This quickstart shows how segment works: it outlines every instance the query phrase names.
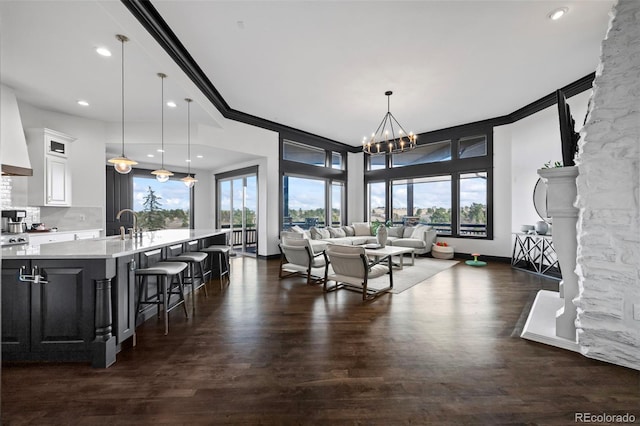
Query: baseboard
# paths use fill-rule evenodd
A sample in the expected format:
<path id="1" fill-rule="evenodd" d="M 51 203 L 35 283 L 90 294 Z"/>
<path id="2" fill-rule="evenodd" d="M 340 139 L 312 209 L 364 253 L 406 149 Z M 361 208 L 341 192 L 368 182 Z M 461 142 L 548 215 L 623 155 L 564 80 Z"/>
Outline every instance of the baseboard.
<path id="1" fill-rule="evenodd" d="M 489 262 L 511 263 L 511 258 L 509 257 L 495 256 L 479 254 L 478 259 L 481 260 Z M 465 253 L 455 252 L 453 257 L 468 260 L 475 258 L 471 254 Z"/>
<path id="2" fill-rule="evenodd" d="M 280 259 L 281 255 L 282 254 L 273 254 L 269 255 L 257 255 L 256 258 L 260 260 L 267 260 Z"/>

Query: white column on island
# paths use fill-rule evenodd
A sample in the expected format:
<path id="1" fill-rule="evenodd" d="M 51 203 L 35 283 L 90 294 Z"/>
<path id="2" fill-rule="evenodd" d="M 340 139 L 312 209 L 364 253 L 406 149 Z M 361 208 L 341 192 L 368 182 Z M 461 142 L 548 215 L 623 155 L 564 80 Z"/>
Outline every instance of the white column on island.
<path id="1" fill-rule="evenodd" d="M 576 179 L 578 175 L 578 166 L 540 169 L 537 173 L 547 182 L 547 212 L 552 219 L 553 229 L 553 242 L 562 273 L 562 280 L 560 284 L 560 296 L 563 300 L 563 304 L 556 314 L 556 336 L 576 342 L 576 329 L 575 322 L 577 314 L 577 309 L 574 301 L 579 295 L 578 277 L 575 272 L 577 255 L 577 232 L 576 228 L 579 211 L 574 205 L 577 197 Z"/>

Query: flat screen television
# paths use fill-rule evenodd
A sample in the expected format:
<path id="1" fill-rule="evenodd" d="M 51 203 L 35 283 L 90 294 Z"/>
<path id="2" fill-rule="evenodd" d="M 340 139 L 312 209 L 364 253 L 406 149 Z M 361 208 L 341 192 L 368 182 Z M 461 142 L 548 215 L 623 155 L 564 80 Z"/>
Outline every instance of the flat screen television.
<path id="1" fill-rule="evenodd" d="M 556 93 L 559 117 L 559 126 L 561 139 L 562 155 L 563 166 L 575 166 L 575 156 L 578 150 L 578 142 L 580 135 L 574 129 L 575 125 L 575 121 L 571 115 L 570 109 L 563 91 L 558 89 Z"/>

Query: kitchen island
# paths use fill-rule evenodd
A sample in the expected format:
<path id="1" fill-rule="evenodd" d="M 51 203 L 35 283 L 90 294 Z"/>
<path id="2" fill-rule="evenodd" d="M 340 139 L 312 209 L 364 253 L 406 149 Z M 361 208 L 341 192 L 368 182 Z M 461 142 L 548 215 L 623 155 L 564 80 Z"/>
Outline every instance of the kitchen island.
<path id="1" fill-rule="evenodd" d="M 197 248 L 226 243 L 229 229 L 173 229 L 144 232 L 141 238 L 121 240 L 119 236 L 45 244 L 38 246 L 15 246 L 2 248 L 2 358 L 8 361 L 89 361 L 94 367 L 105 368 L 114 363 L 123 342 L 134 335 L 137 316 L 143 319 L 152 315 L 149 311 L 138 316 L 135 310 L 136 300 L 135 269 L 145 261 L 144 253 L 154 250 L 166 251 L 168 247 L 185 246 L 190 242 L 197 242 Z"/>

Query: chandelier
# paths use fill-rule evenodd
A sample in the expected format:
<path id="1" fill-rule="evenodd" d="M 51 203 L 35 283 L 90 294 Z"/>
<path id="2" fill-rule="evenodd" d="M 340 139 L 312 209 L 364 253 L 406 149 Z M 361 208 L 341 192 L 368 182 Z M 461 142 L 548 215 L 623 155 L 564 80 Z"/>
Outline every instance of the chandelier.
<path id="1" fill-rule="evenodd" d="M 377 129 L 371 136 L 369 140 L 365 137 L 363 139 L 363 151 L 371 155 L 401 153 L 416 148 L 417 136 L 412 133 L 407 134 L 390 111 L 390 96 L 394 93 L 391 91 L 385 92 L 388 103 L 388 110 Z"/>

